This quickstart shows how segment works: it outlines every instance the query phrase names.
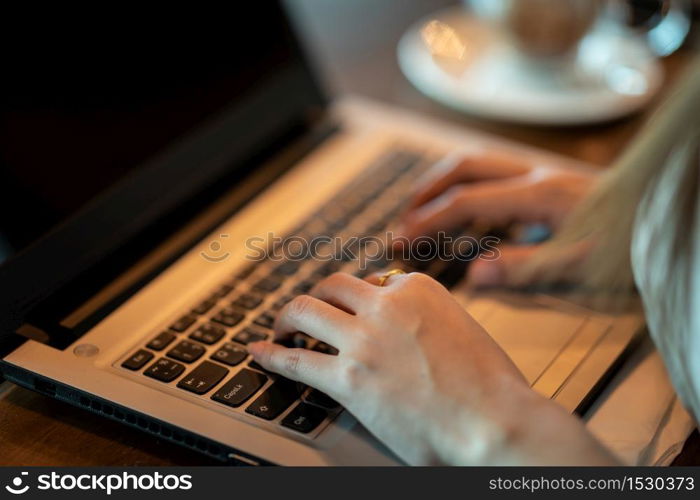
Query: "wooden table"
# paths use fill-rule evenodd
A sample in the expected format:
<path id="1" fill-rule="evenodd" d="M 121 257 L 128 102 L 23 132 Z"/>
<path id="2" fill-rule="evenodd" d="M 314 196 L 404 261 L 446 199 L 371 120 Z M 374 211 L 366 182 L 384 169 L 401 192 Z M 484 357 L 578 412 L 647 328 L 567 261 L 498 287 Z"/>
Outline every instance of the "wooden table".
<path id="1" fill-rule="evenodd" d="M 396 46 L 407 26 L 437 10 L 458 3 L 452 0 L 295 0 L 309 49 L 318 61 L 328 87 L 336 94 L 355 93 L 402 106 L 469 127 L 485 131 L 602 166 L 608 166 L 625 147 L 664 96 L 663 90 L 645 113 L 607 124 L 582 127 L 538 127 L 503 124 L 470 117 L 448 109 L 423 96 L 403 76 L 397 63 Z M 690 56 L 690 50 L 684 50 L 663 61 L 668 75 L 664 91 L 675 81 Z"/>
<path id="2" fill-rule="evenodd" d="M 658 97 L 647 111 L 636 116 L 605 125 L 571 128 L 513 126 L 469 118 L 445 109 L 419 94 L 401 75 L 395 57 L 396 42 L 409 24 L 423 15 L 455 2 L 444 0 L 296 0 L 295 9 L 313 53 L 332 93 L 357 93 L 427 113 L 434 116 L 603 166 L 609 165 L 619 154 L 645 121 L 663 96 Z M 4 382 L 0 388 L 0 465 L 78 465 L 205 465 L 213 462 L 202 456 L 134 430 Z M 678 76 L 689 57 L 689 50 L 684 50 L 663 61 L 668 74 L 666 89 Z M 696 431 L 675 463 L 700 465 L 700 440 Z"/>

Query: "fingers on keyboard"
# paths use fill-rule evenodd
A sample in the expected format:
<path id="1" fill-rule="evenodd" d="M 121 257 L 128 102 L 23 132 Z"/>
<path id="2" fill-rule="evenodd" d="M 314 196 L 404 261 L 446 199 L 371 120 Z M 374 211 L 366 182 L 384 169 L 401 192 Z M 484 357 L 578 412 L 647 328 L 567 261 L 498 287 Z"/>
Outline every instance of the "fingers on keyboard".
<path id="1" fill-rule="evenodd" d="M 191 305 L 191 309 L 150 339 L 144 348 L 137 349 L 121 362 L 121 367 L 187 392 L 244 412 L 253 417 L 269 421 L 278 419 L 280 426 L 306 435 L 318 428 L 323 421 L 342 410 L 341 405 L 326 394 L 267 371 L 249 357 L 245 346 L 252 342 L 269 339 L 277 312 L 298 294 L 307 294 L 318 281 L 339 270 L 349 270 L 350 264 L 343 260 L 348 256 L 326 249 L 335 259 L 319 262 L 289 258 L 260 267 L 259 261 L 250 263 L 206 295 Z M 310 240 L 317 236 L 348 235 L 355 233 L 374 235 L 385 228 L 401 207 L 399 199 L 386 190 L 421 160 L 420 156 L 398 149 L 382 156 L 368 171 L 368 175 L 352 184 L 290 235 Z M 285 338 L 281 343 L 289 348 L 310 348 L 323 354 L 338 355 L 338 349 L 299 333 Z M 386 267 L 386 261 L 372 261 L 376 268 Z M 353 254 L 363 251 L 360 244 L 352 247 Z M 377 204 L 372 201 L 382 196 L 384 200 Z M 153 353 L 165 353 L 161 358 Z M 413 264 L 418 269 L 423 263 Z"/>

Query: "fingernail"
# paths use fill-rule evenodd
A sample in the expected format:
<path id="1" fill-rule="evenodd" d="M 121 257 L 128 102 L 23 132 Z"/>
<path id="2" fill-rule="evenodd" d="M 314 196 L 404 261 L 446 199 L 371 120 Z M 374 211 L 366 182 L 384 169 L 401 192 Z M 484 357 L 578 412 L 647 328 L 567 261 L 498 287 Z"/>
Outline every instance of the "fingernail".
<path id="1" fill-rule="evenodd" d="M 472 264 L 469 274 L 468 280 L 472 285 L 485 287 L 501 285 L 504 280 L 504 269 L 497 262 L 477 261 Z"/>
<path id="2" fill-rule="evenodd" d="M 264 345 L 263 347 L 264 342 L 262 341 L 255 341 L 257 342 L 252 342 L 247 345 L 247 350 L 250 354 L 254 356 L 254 357 L 260 354 L 261 350 L 264 349 Z"/>
<path id="3" fill-rule="evenodd" d="M 416 232 L 414 219 L 402 221 L 395 231 L 396 238 L 402 239 L 409 240 L 409 241 L 416 237 Z"/>

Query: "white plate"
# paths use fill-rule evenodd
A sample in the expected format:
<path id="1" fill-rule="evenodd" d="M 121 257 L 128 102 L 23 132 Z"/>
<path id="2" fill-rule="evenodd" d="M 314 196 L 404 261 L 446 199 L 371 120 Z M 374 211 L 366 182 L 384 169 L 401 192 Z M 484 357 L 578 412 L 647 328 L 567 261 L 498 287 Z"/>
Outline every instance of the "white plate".
<path id="1" fill-rule="evenodd" d="M 398 45 L 398 62 L 406 77 L 424 94 L 454 109 L 487 118 L 520 123 L 547 125 L 575 125 L 609 121 L 632 113 L 643 107 L 658 90 L 663 80 L 663 69 L 640 37 L 608 29 L 601 23 L 582 42 L 576 58 L 567 69 L 555 73 L 529 63 L 510 44 L 505 33 L 493 25 L 478 19 L 459 7 L 440 11 L 414 24 L 403 36 Z M 447 37 L 442 37 L 442 47 L 459 58 L 435 56 L 426 42 L 424 28 L 431 22 L 443 31 L 447 28 Z"/>

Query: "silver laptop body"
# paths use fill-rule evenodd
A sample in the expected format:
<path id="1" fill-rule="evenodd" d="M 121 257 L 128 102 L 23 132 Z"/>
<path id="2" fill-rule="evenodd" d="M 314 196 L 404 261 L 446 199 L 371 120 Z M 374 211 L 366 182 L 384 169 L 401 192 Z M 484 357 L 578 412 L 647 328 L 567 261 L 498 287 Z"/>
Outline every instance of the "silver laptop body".
<path id="1" fill-rule="evenodd" d="M 222 460 L 247 464 L 314 465 L 392 465 L 400 462 L 336 403 L 311 389 L 287 383 L 253 365 L 245 352 L 245 343 L 255 335 L 270 335 L 270 319 L 286 300 L 309 289 L 313 283 L 335 269 L 360 273 L 354 260 L 325 262 L 310 257 L 283 268 L 284 261 L 251 261 L 259 248 L 270 249 L 275 236 L 315 235 L 314 225 L 323 220 L 342 236 L 380 234 L 389 227 L 417 176 L 441 155 L 458 150 L 469 152 L 490 148 L 512 151 L 551 168 L 589 168 L 566 159 L 359 98 L 348 98 L 324 107 L 324 122 L 337 126 L 289 168 L 279 170 L 274 166 L 293 155 L 292 148 L 284 148 L 262 161 L 253 173 L 78 307 L 66 312 L 59 325 L 71 332 L 175 249 L 196 238 L 197 244 L 186 244 L 188 250 L 84 332 L 55 344 L 51 335 L 32 322 L 29 312 L 11 333 L 22 341 L 2 357 L 2 373 L 8 380 Z M 451 291 L 505 349 L 535 390 L 558 402 L 570 411 L 581 411 L 625 353 L 644 323 L 639 312 L 606 314 L 552 295 L 509 291 L 472 292 L 453 274 L 448 278 Z M 220 150 L 207 149 L 221 163 L 238 154 L 234 145 L 241 137 L 227 136 L 231 123 L 254 119 L 238 108 L 209 124 L 204 132 L 176 146 L 161 158 L 161 162 L 187 162 L 199 144 L 220 145 Z M 294 412 L 302 401 L 317 409 L 313 423 L 306 422 Z M 291 72 L 287 81 L 274 81 L 289 94 L 299 82 Z M 250 190 L 259 192 L 251 199 L 240 202 Z M 330 211 L 342 221 L 325 220 Z M 309 348 L 328 349 L 310 341 Z M 348 207 L 350 217 L 336 207 Z"/>

